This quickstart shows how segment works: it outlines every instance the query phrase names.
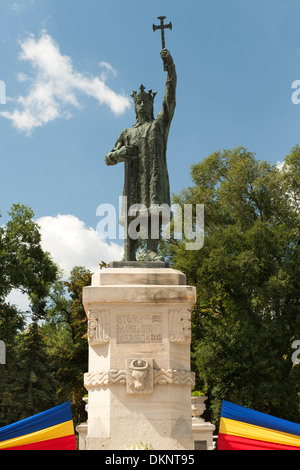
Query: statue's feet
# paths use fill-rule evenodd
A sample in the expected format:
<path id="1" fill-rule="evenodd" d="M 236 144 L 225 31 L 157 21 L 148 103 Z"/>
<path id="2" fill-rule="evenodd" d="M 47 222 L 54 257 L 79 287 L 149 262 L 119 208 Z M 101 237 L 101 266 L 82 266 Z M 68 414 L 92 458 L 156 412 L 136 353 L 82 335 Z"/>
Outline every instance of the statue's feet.
<path id="1" fill-rule="evenodd" d="M 145 257 L 145 261 L 160 261 L 164 262 L 164 258 L 156 253 L 156 252 L 151 250 L 147 250 L 146 256 Z"/>

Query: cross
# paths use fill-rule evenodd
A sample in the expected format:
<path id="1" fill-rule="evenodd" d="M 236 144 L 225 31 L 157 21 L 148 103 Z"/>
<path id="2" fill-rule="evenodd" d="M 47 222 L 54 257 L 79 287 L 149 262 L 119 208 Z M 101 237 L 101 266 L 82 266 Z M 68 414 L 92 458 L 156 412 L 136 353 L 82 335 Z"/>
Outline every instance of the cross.
<path id="1" fill-rule="evenodd" d="M 137 160 L 137 156 L 132 156 L 124 160 L 125 166 L 125 179 L 124 183 L 125 195 L 126 220 L 124 230 L 125 228 L 124 252 L 124 261 L 133 261 L 132 256 L 132 252 L 131 247 L 132 243 L 129 234 L 129 226 L 130 220 L 129 211 L 131 204 L 131 178 L 132 162 Z M 130 145 L 129 137 L 127 133 L 126 138 L 126 143 L 129 147 Z M 145 88 L 142 84 L 139 91 L 144 92 Z"/>
<path id="2" fill-rule="evenodd" d="M 153 24 L 153 29 L 154 33 L 157 29 L 160 29 L 161 31 L 162 49 L 165 49 L 165 36 L 164 29 L 168 28 L 172 30 L 172 25 L 171 21 L 168 25 L 164 24 L 164 19 L 167 17 L 163 16 L 158 17 L 158 18 L 160 21 L 160 25 L 158 26 Z M 164 69 L 165 71 L 167 70 L 167 66 L 164 62 Z"/>

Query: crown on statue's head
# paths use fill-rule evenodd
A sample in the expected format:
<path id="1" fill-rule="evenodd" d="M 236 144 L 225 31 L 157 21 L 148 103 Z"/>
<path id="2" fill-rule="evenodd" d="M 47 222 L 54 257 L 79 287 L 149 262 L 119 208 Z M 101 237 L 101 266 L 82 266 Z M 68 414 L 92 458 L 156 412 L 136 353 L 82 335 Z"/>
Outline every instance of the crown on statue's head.
<path id="1" fill-rule="evenodd" d="M 152 90 L 148 90 L 148 92 L 145 91 L 145 88 L 143 84 L 140 87 L 140 91 L 138 94 L 136 91 L 132 91 L 134 92 L 130 95 L 133 99 L 135 103 L 138 98 L 144 98 L 149 100 L 153 103 L 155 97 L 157 93 L 158 92 L 152 92 Z"/>

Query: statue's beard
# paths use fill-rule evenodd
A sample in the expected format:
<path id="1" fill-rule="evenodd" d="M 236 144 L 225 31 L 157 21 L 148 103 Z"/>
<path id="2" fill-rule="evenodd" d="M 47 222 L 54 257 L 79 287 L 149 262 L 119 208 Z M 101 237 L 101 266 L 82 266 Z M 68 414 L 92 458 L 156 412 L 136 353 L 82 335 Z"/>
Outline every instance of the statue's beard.
<path id="1" fill-rule="evenodd" d="M 146 112 L 140 112 L 136 114 L 136 118 L 137 122 L 149 122 L 153 121 L 153 114 L 150 114 Z"/>

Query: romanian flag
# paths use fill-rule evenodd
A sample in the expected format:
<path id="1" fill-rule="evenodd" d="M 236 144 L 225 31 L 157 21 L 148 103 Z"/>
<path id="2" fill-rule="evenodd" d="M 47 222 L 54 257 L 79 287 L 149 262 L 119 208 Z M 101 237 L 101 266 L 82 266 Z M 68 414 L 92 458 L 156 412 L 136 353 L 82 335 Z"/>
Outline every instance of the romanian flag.
<path id="1" fill-rule="evenodd" d="M 0 450 L 76 450 L 76 443 L 73 423 L 70 405 L 70 401 L 46 411 L 4 427 L 0 429 Z"/>
<path id="2" fill-rule="evenodd" d="M 300 425 L 237 405 L 231 403 L 223 400 L 218 438 L 218 450 L 300 450 Z"/>

